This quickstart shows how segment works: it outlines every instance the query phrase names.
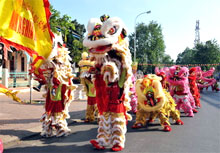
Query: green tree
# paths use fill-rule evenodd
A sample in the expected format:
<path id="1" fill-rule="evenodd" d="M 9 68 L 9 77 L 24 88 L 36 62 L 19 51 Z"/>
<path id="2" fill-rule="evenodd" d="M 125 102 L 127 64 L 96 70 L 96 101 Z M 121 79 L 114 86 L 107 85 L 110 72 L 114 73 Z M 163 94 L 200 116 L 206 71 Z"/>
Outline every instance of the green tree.
<path id="1" fill-rule="evenodd" d="M 191 49 L 187 47 L 183 52 L 178 54 L 176 62 L 176 64 L 194 64 L 196 63 L 195 59 L 195 55 L 197 50 L 195 49 Z"/>
<path id="2" fill-rule="evenodd" d="M 63 40 L 70 52 L 70 55 L 72 59 L 71 63 L 78 63 L 81 58 L 81 54 L 83 51 L 87 51 L 87 49 L 82 45 L 83 37 L 83 36 L 86 31 L 85 27 L 84 25 L 77 22 L 77 20 L 71 20 L 71 17 L 67 15 L 60 16 L 60 12 L 56 10 L 51 6 L 50 8 L 51 12 L 50 23 L 51 29 L 54 33 L 58 33 L 61 32 L 62 34 Z"/>
<path id="3" fill-rule="evenodd" d="M 170 55 L 166 54 L 164 54 L 162 59 L 161 63 L 166 64 L 173 64 L 174 62 L 174 61 L 171 57 Z"/>
<path id="4" fill-rule="evenodd" d="M 50 27 L 52 31 L 52 32 L 57 33 L 58 33 L 58 29 L 57 28 L 59 25 L 58 19 L 60 18 L 60 12 L 54 9 L 52 5 L 50 5 L 51 16 L 50 17 Z"/>
<path id="5" fill-rule="evenodd" d="M 58 23 L 59 23 L 58 27 L 57 27 L 61 32 L 62 33 L 64 42 L 67 43 L 67 38 L 69 34 L 71 34 L 72 31 L 75 30 L 75 26 L 71 21 L 71 17 L 67 15 L 63 15 L 62 17 L 58 19 Z"/>
<path id="6" fill-rule="evenodd" d="M 151 21 L 149 25 L 145 25 L 144 23 L 141 23 L 136 26 L 136 58 L 139 63 L 158 64 L 164 62 L 164 61 L 168 62 L 172 62 L 172 59 L 168 56 L 170 55 L 165 55 L 165 46 L 163 38 L 162 30 L 161 25 L 160 25 L 154 21 Z M 145 73 L 153 73 L 155 68 L 155 66 L 149 65 L 150 66 L 144 65 L 139 65 L 138 69 L 140 69 Z M 129 35 L 129 39 L 130 49 L 133 56 L 134 54 L 134 34 L 130 34 L 132 35 Z"/>
<path id="7" fill-rule="evenodd" d="M 197 51 L 194 58 L 195 58 L 196 62 L 202 64 L 213 64 L 220 63 L 220 47 L 216 40 L 210 40 L 203 43 L 197 44 L 195 48 L 196 48 Z M 207 70 L 208 69 L 214 66 L 203 66 L 203 69 Z M 217 67 L 218 69 L 218 71 L 220 71 L 219 67 Z"/>
<path id="8" fill-rule="evenodd" d="M 178 57 L 176 61 L 177 64 L 215 64 L 220 62 L 220 47 L 216 40 L 209 40 L 204 43 L 200 43 L 196 45 L 193 49 L 191 49 L 187 47 L 183 52 L 178 54 Z M 213 66 L 213 65 L 209 66 L 202 66 L 203 71 L 204 70 L 207 70 L 211 68 L 209 67 L 213 67 Z M 214 66 L 216 69 L 218 71 L 220 71 L 220 66 Z"/>

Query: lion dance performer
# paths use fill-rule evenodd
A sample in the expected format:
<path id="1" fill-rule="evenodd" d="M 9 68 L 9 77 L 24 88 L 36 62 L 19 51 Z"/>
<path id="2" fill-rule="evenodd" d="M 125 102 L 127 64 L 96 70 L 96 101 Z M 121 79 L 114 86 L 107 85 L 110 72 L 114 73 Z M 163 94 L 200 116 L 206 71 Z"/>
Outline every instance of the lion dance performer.
<path id="1" fill-rule="evenodd" d="M 197 86 L 196 79 L 197 81 L 197 69 L 196 67 L 192 67 L 189 71 L 189 78 L 188 76 L 189 80 L 190 90 L 195 101 L 195 104 L 197 108 L 200 108 L 201 107 L 200 100 L 200 95 L 199 90 Z"/>
<path id="2" fill-rule="evenodd" d="M 97 149 L 105 149 L 105 147 L 110 146 L 113 151 L 118 151 L 123 150 L 125 141 L 125 134 L 127 130 L 126 124 L 127 120 L 131 120 L 131 116 L 126 112 L 130 110 L 130 103 L 129 90 L 131 83 L 131 78 L 132 74 L 131 65 L 132 64 L 130 51 L 129 51 L 126 30 L 125 26 L 120 18 L 114 17 L 110 18 L 109 16 L 104 15 L 99 19 L 93 18 L 89 20 L 87 28 L 88 32 L 86 37 L 83 42 L 84 46 L 88 47 L 91 54 L 92 58 L 95 62 L 95 81 L 96 95 L 97 105 L 100 117 L 97 139 L 90 141 L 93 146 Z"/>
<path id="3" fill-rule="evenodd" d="M 72 100 L 73 90 L 77 87 L 72 84 L 72 78 L 73 78 L 71 65 L 69 61 L 70 59 L 69 55 L 69 51 L 63 46 L 59 46 L 57 49 L 52 51 L 52 56 L 46 60 L 40 68 L 39 67 L 41 73 L 37 73 L 39 74 L 34 76 L 40 76 L 40 81 L 42 85 L 43 81 L 46 84 L 44 84 L 46 88 L 46 94 L 44 95 L 46 98 L 45 108 L 45 112 L 42 116 L 40 121 L 42 122 L 42 130 L 41 135 L 44 137 L 50 137 L 54 135 L 58 136 L 56 137 L 64 136 L 68 135 L 70 133 L 70 129 L 68 128 L 66 119 L 69 118 L 68 108 Z"/>
<path id="4" fill-rule="evenodd" d="M 84 86 L 84 89 L 86 93 L 88 98 L 87 99 L 87 106 L 86 113 L 85 122 L 94 122 L 97 117 L 98 113 L 96 102 L 96 95 L 94 83 L 92 80 L 92 75 L 93 75 L 90 71 L 94 66 L 94 62 L 90 61 L 89 58 L 88 54 L 87 52 L 83 52 L 82 55 L 82 60 L 80 60 L 78 64 L 80 68 L 80 72 L 81 84 L 85 85 Z"/>
<path id="5" fill-rule="evenodd" d="M 215 68 L 213 67 L 211 68 L 207 71 L 202 71 L 201 67 L 197 66 L 199 67 L 195 67 L 197 68 L 197 84 L 200 91 L 202 92 L 203 88 L 207 88 L 207 90 L 210 85 L 212 87 L 212 91 L 214 91 L 218 92 L 220 89 L 219 90 L 218 85 L 216 79 L 212 78 L 207 78 L 213 76 L 213 74 L 215 70 Z"/>
<path id="6" fill-rule="evenodd" d="M 174 101 L 172 98 L 164 88 L 163 90 L 161 83 L 159 82 L 163 79 L 162 78 L 157 76 L 154 74 L 148 74 L 142 79 L 138 79 L 136 83 L 136 92 L 138 96 L 138 110 L 136 114 L 136 121 L 132 128 L 136 128 L 134 129 L 140 128 L 146 125 L 146 120 L 147 118 L 151 121 L 158 117 L 160 121 L 161 126 L 162 126 L 164 131 L 171 131 L 169 120 L 170 115 L 176 123 L 176 124 L 183 125 L 183 123 L 180 118 L 180 112 L 174 107 L 176 106 Z"/>
<path id="7" fill-rule="evenodd" d="M 137 62 L 133 62 L 132 65 L 132 74 L 133 72 L 132 79 L 132 83 L 130 88 L 131 94 L 130 96 L 131 100 L 130 102 L 132 110 L 131 110 L 135 115 L 137 111 L 137 97 L 135 89 L 136 76 L 137 70 L 137 66 L 138 66 Z"/>
<path id="8" fill-rule="evenodd" d="M 167 80 L 167 71 L 169 71 L 169 68 L 167 67 L 163 67 L 165 68 L 160 69 L 157 67 L 155 67 L 155 71 L 156 75 L 161 77 L 162 78 L 161 82 L 163 89 L 167 89 L 165 90 L 169 91 L 169 82 Z"/>
<path id="9" fill-rule="evenodd" d="M 189 72 L 188 68 L 186 67 L 181 67 L 177 65 L 175 65 L 169 68 L 169 73 L 167 77 L 167 79 L 169 83 L 170 88 L 169 89 L 171 95 L 174 99 L 177 105 L 177 109 L 179 110 L 182 108 L 187 116 L 192 117 L 194 116 L 193 111 L 197 112 L 195 109 L 195 102 L 190 91 L 188 78 Z"/>

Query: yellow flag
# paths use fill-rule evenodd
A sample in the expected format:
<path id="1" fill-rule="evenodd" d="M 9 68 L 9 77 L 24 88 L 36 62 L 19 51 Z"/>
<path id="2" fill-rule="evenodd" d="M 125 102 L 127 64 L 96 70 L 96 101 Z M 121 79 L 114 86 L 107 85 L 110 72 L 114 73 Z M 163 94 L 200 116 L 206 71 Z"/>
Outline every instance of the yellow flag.
<path id="1" fill-rule="evenodd" d="M 20 102 L 18 103 L 23 103 L 19 97 L 18 98 L 16 94 L 19 92 L 17 91 L 15 91 L 15 92 L 11 90 L 10 90 L 4 86 L 5 85 L 0 84 L 0 93 L 3 93 L 9 97 L 10 97 L 15 101 Z"/>
<path id="2" fill-rule="evenodd" d="M 13 46 L 19 50 L 25 50 L 37 61 L 35 65 L 36 69 L 42 61 L 42 59 L 46 59 L 50 54 L 52 50 L 52 39 L 53 35 L 50 30 L 49 21 L 50 14 L 49 7 L 49 0 L 0 0 L 0 42 L 4 42 L 5 46 L 9 46 L 9 45 Z M 42 58 L 36 58 L 40 56 Z"/>

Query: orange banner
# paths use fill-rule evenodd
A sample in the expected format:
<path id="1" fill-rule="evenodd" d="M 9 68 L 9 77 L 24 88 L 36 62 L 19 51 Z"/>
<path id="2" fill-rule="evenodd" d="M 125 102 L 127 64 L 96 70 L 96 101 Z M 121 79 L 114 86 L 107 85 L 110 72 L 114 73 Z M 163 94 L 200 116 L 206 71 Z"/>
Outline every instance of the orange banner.
<path id="1" fill-rule="evenodd" d="M 52 50 L 52 39 L 53 35 L 50 30 L 49 21 L 50 14 L 49 7 L 49 0 L 1 0 L 0 3 L 0 42 L 4 43 L 6 48 L 10 46 L 14 47 L 18 50 L 24 50 L 30 54 L 35 59 L 41 59 L 34 65 L 37 67 L 42 63 L 42 59 L 46 59 L 50 54 Z M 42 58 L 35 58 L 40 56 Z"/>

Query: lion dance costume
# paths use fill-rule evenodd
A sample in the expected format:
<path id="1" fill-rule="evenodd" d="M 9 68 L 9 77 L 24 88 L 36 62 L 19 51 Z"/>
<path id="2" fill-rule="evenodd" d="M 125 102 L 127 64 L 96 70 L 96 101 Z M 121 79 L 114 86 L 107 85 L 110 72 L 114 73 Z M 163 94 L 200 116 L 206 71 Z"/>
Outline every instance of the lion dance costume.
<path id="1" fill-rule="evenodd" d="M 64 46 L 60 46 L 54 50 L 53 50 L 50 57 L 43 64 L 39 69 L 41 73 L 35 75 L 37 81 L 38 79 L 42 85 L 43 82 L 46 88 L 46 94 L 43 96 L 46 97 L 45 112 L 42 116 L 40 121 L 42 122 L 42 130 L 41 135 L 44 137 L 50 137 L 54 135 L 58 137 L 67 135 L 70 133 L 70 129 L 68 128 L 66 119 L 69 118 L 68 108 L 73 98 L 73 89 L 77 88 L 72 84 L 72 78 L 73 78 L 71 65 L 69 61 L 70 59 L 69 55 L 69 51 Z M 59 44 L 54 44 L 57 45 Z"/>
<path id="2" fill-rule="evenodd" d="M 183 123 L 180 119 L 180 113 L 175 107 L 176 105 L 174 101 L 168 92 L 166 92 L 166 89 L 163 89 L 161 83 L 162 78 L 157 76 L 154 74 L 148 74 L 142 79 L 138 79 L 136 83 L 136 91 L 138 98 L 138 110 L 136 114 L 136 121 L 132 128 L 136 128 L 134 129 L 140 128 L 146 125 L 146 119 L 148 118 L 151 123 L 155 118 L 159 117 L 160 122 L 161 126 L 162 126 L 164 131 L 171 131 L 169 120 L 170 115 L 172 118 L 176 123 L 176 124 L 183 125 Z"/>
<path id="3" fill-rule="evenodd" d="M 130 110 L 130 101 L 129 92 L 131 81 L 132 72 L 131 67 L 132 62 L 131 59 L 131 55 L 128 46 L 128 42 L 126 38 L 127 34 L 126 33 L 127 31 L 121 19 L 114 17 L 111 18 L 108 16 L 103 15 L 100 19 L 93 18 L 89 20 L 87 28 L 88 32 L 86 37 L 83 42 L 84 46 L 88 47 L 91 57 L 95 62 L 95 81 L 96 95 L 97 105 L 100 117 L 97 139 L 90 141 L 93 146 L 97 149 L 105 149 L 105 147 L 110 146 L 113 151 L 119 151 L 124 148 L 125 138 L 125 134 L 127 130 L 126 124 L 127 120 L 131 120 L 131 116 L 126 112 Z"/>
<path id="4" fill-rule="evenodd" d="M 133 110 L 130 110 L 134 113 L 138 112 L 137 111 L 137 97 L 135 87 L 136 78 L 137 68 L 138 65 L 136 61 L 135 63 L 132 63 L 132 73 L 133 71 L 132 79 L 132 83 L 130 89 L 131 93 L 130 97 L 131 99 L 130 103 L 131 105 L 131 109 Z"/>
<path id="5" fill-rule="evenodd" d="M 80 60 L 78 64 L 80 68 L 80 72 L 81 84 L 85 85 L 84 86 L 84 89 L 86 93 L 88 98 L 87 99 L 87 106 L 86 113 L 85 122 L 94 122 L 97 117 L 98 113 L 96 102 L 96 95 L 94 83 L 92 80 L 92 75 L 93 75 L 90 71 L 93 67 L 94 66 L 94 62 L 90 61 L 88 57 L 88 53 L 87 52 L 83 52 L 82 55 L 82 60 Z"/>
<path id="6" fill-rule="evenodd" d="M 201 107 L 200 100 L 200 95 L 199 90 L 197 86 L 196 79 L 197 81 L 197 69 L 196 67 L 192 67 L 189 71 L 189 76 L 188 79 L 189 77 L 190 92 L 192 93 L 193 99 L 194 97 L 196 107 L 199 108 Z"/>
<path id="7" fill-rule="evenodd" d="M 213 74 L 215 70 L 215 68 L 213 67 L 211 68 L 207 71 L 202 71 L 201 67 L 196 67 L 197 69 L 197 84 L 200 91 L 204 90 L 202 89 L 204 88 L 208 89 L 209 85 L 210 86 L 212 87 L 212 91 L 214 91 L 218 92 L 220 89 L 219 90 L 218 85 L 216 79 L 212 78 L 207 78 L 213 76 Z"/>
<path id="8" fill-rule="evenodd" d="M 169 90 L 171 95 L 174 99 L 177 105 L 176 109 L 177 108 L 179 110 L 182 108 L 187 116 L 192 117 L 194 116 L 193 111 L 196 113 L 197 112 L 195 109 L 195 102 L 190 91 L 188 78 L 189 72 L 188 68 L 184 67 L 181 67 L 177 65 L 176 65 L 169 68 L 169 73 L 167 77 L 167 79 L 169 83 Z"/>

